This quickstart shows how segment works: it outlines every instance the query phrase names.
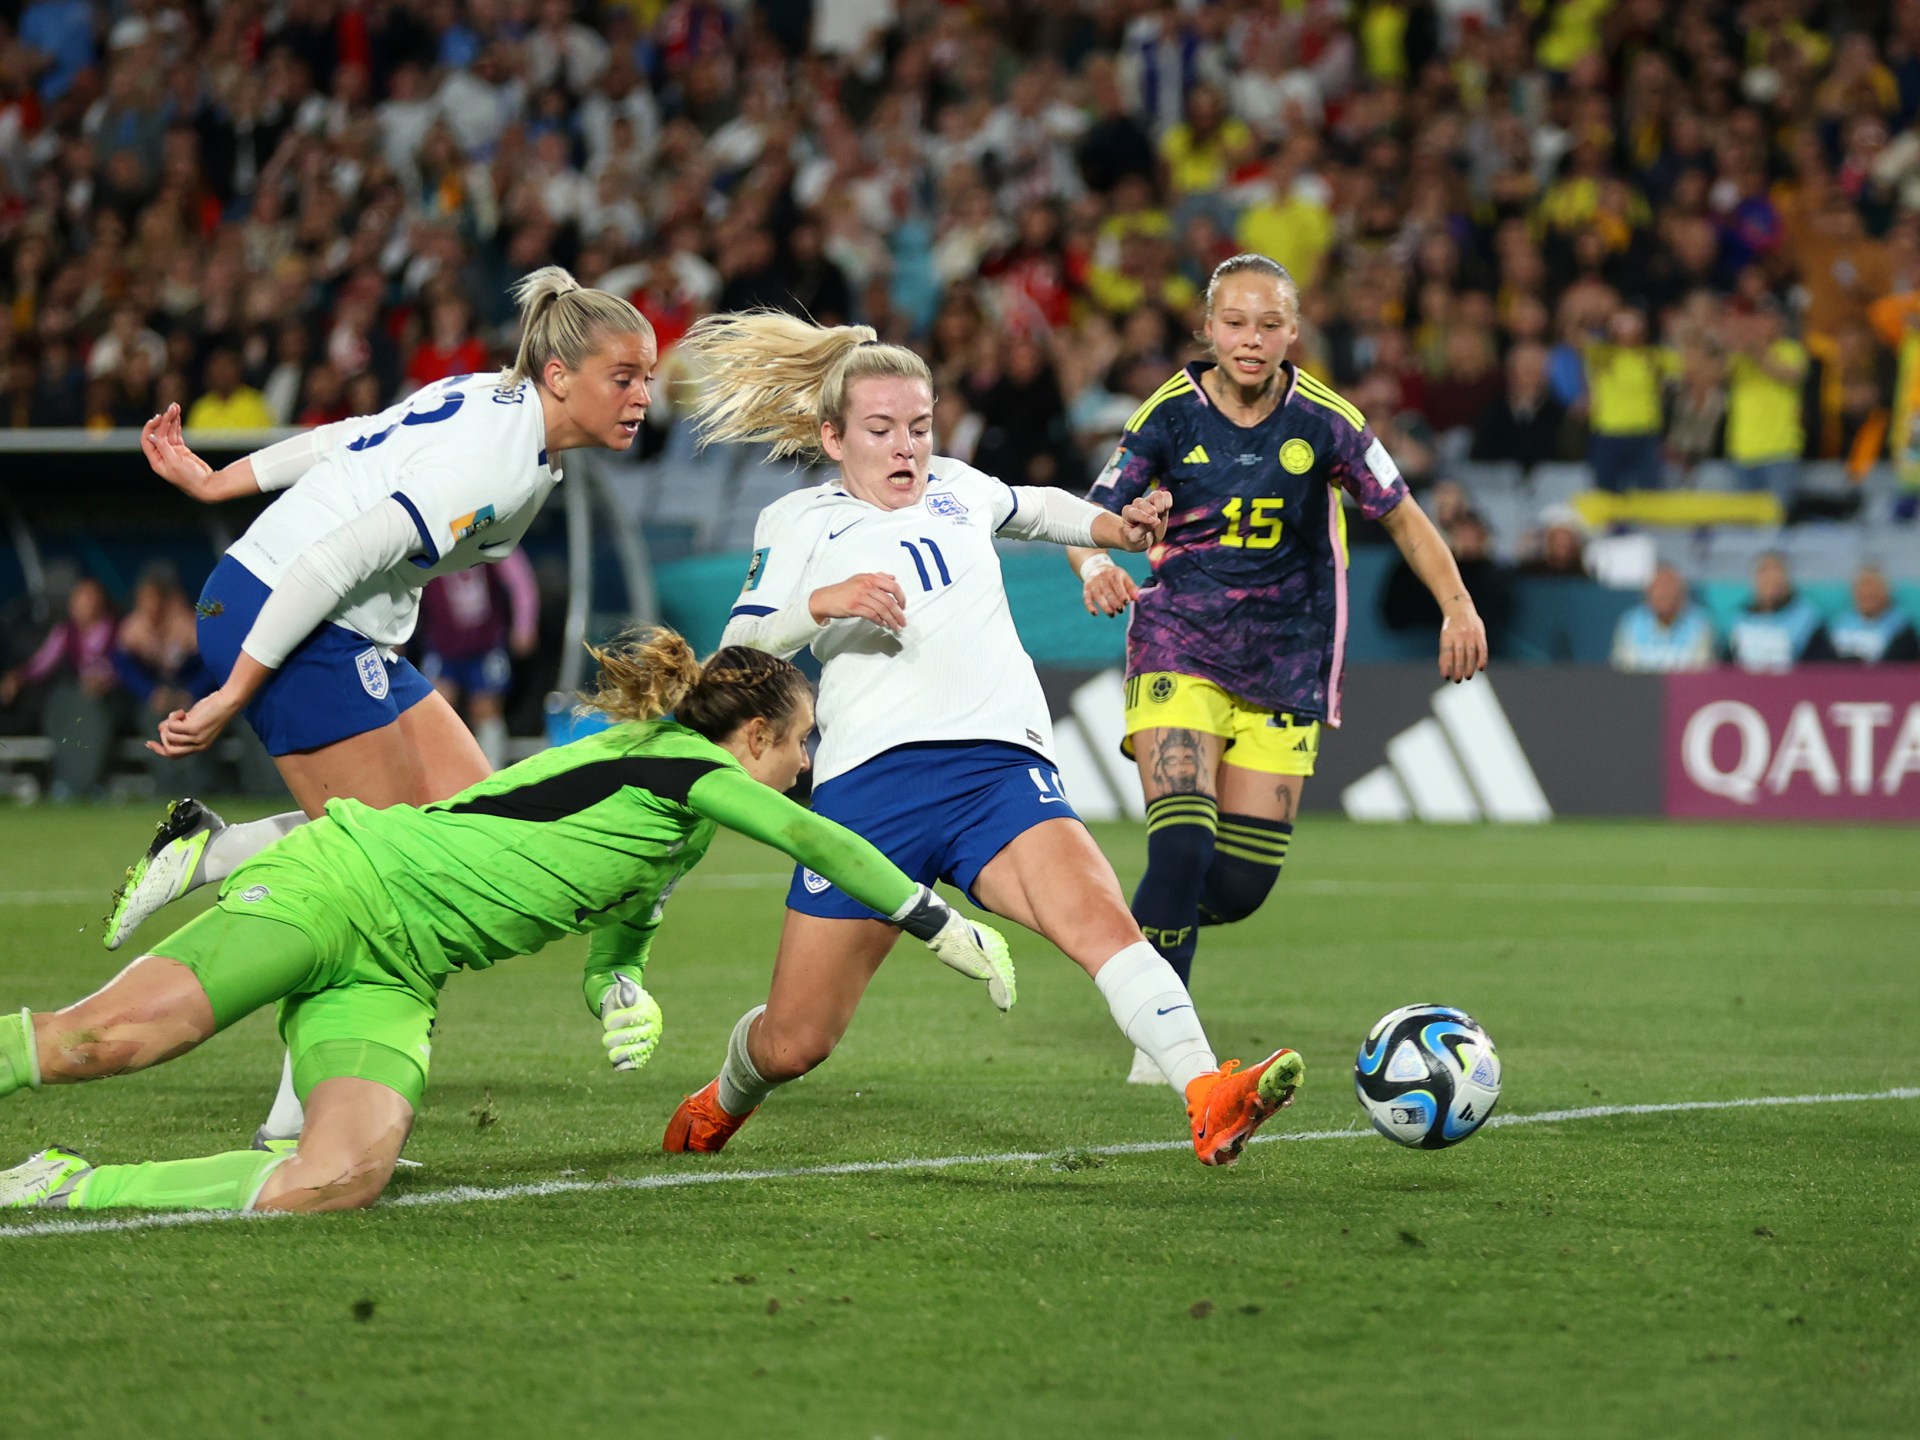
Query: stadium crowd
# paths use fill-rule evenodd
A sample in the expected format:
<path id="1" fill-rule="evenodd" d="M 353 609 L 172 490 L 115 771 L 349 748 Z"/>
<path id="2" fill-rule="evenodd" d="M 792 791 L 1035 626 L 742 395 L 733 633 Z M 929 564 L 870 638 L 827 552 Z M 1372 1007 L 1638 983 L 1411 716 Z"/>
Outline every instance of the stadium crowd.
<path id="1" fill-rule="evenodd" d="M 1117 0 L 951 5 L 792 0 L 281 0 L 31 0 L 0 39 L 0 361 L 11 425 L 132 424 L 179 398 L 199 429 L 302 423 L 373 409 L 407 387 L 484 364 L 506 349 L 506 280 L 547 259 L 636 298 L 670 344 L 698 314 L 764 303 L 862 322 L 931 351 L 948 404 L 945 432 L 1007 478 L 1077 483 L 1122 416 L 1187 351 L 1204 276 L 1226 253 L 1257 248 L 1289 265 L 1305 295 L 1301 359 L 1377 420 L 1406 470 L 1425 481 L 1460 444 L 1483 460 L 1591 459 L 1603 488 L 1656 485 L 1720 456 L 1751 486 L 1785 488 L 1802 457 L 1868 463 L 1887 452 L 1898 366 L 1920 304 L 1920 3 L 1413 0 L 1167 5 Z"/>
<path id="2" fill-rule="evenodd" d="M 1300 362 L 1362 408 L 1418 491 L 1451 478 L 1440 510 L 1464 563 L 1486 560 L 1474 467 L 1584 461 L 1605 491 L 1686 486 L 1702 473 L 1791 502 L 1803 462 L 1912 464 L 1920 340 L 1920 0 L 1298 0 L 1163 4 L 1137 0 L 273 0 L 31 0 L 0 29 L 0 417 L 8 426 L 131 426 L 178 400 L 195 431 L 320 422 L 376 409 L 420 383 L 498 363 L 512 352 L 511 278 L 550 260 L 635 301 L 656 326 L 671 378 L 675 341 L 700 314 L 764 304 L 864 324 L 927 353 L 937 378 L 942 447 L 1012 482 L 1083 486 L 1130 411 L 1190 354 L 1206 275 L 1227 254 L 1255 248 L 1287 264 L 1302 289 Z M 1551 574 L 1581 568 L 1580 527 L 1539 513 L 1525 563 Z M 642 448 L 658 449 L 674 410 L 664 386 Z"/>

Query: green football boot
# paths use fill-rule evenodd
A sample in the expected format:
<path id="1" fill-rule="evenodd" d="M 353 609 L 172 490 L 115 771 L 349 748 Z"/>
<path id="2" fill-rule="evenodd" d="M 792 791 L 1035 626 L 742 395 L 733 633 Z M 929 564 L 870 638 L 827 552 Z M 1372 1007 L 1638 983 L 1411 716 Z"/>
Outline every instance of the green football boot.
<path id="1" fill-rule="evenodd" d="M 141 922 L 191 889 L 208 842 L 227 826 L 220 816 L 196 800 L 187 798 L 172 802 L 145 854 L 129 868 L 122 886 L 115 892 L 104 932 L 105 948 L 116 951 Z"/>
<path id="2" fill-rule="evenodd" d="M 75 1188 L 95 1168 L 80 1156 L 59 1146 L 52 1146 L 17 1166 L 0 1173 L 0 1208 L 68 1208 Z"/>

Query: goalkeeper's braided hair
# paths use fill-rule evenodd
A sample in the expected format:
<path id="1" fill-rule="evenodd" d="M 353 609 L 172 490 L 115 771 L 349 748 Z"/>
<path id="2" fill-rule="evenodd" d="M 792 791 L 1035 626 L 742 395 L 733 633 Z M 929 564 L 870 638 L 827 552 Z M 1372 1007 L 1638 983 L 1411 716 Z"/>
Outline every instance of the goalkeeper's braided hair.
<path id="1" fill-rule="evenodd" d="M 601 666 L 596 690 L 584 700 L 616 721 L 644 721 L 671 713 L 678 722 L 717 742 L 751 718 L 762 717 L 783 734 L 812 690 L 805 676 L 791 663 L 770 654 L 739 645 L 717 651 L 702 665 L 687 640 L 666 626 L 628 630 L 605 647 L 587 647 Z"/>

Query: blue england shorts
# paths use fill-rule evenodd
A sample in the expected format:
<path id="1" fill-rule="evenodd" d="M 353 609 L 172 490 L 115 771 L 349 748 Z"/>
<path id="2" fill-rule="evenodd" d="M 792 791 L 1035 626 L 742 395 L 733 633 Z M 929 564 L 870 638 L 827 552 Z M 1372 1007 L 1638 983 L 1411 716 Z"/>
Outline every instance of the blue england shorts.
<path id="1" fill-rule="evenodd" d="M 332 623 L 322 625 L 293 651 L 244 711 L 269 754 L 276 756 L 316 749 L 384 726 L 434 692 L 428 681 L 405 659 L 386 659 L 376 642 Z M 206 582 L 199 601 L 197 632 L 203 662 L 218 682 L 224 683 L 271 588 L 234 559 L 223 557 Z"/>
<path id="2" fill-rule="evenodd" d="M 972 888 L 983 868 L 1014 838 L 1036 825 L 1058 818 L 1079 818 L 1064 795 L 1056 768 L 1036 752 L 1004 742 L 956 742 L 908 745 L 889 750 L 815 788 L 811 809 L 861 835 L 915 881 L 929 885 L 940 879 L 958 887 L 978 904 Z M 787 902 L 789 909 L 820 918 L 873 918 L 877 914 L 805 867 L 796 867 Z"/>
<path id="3" fill-rule="evenodd" d="M 418 669 L 429 682 L 447 681 L 466 697 L 503 695 L 509 687 L 513 675 L 510 654 L 503 648 L 495 648 L 480 655 L 448 660 L 433 652 L 423 653 Z"/>

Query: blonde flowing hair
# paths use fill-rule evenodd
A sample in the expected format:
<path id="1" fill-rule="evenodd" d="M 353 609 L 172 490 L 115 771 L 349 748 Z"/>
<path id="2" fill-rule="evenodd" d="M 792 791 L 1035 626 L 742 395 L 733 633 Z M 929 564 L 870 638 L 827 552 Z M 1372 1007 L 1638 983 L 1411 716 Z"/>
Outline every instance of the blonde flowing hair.
<path id="1" fill-rule="evenodd" d="M 568 370 L 579 371 L 608 334 L 636 334 L 653 340 L 653 326 L 628 300 L 608 292 L 584 287 L 562 266 L 547 266 L 528 273 L 512 286 L 511 293 L 521 316 L 522 334 L 514 362 L 502 375 L 502 388 L 512 388 L 527 379 L 540 379 L 548 362 L 557 357 Z"/>
<path id="2" fill-rule="evenodd" d="M 671 713 L 678 722 L 716 742 L 756 715 L 766 719 L 783 735 L 796 717 L 803 699 L 812 694 L 804 674 L 790 663 L 768 653 L 741 646 L 723 647 L 702 664 L 684 637 L 665 626 L 629 629 L 605 647 L 587 646 L 601 668 L 594 693 L 582 696 L 584 703 L 618 721 L 646 721 Z"/>
<path id="3" fill-rule="evenodd" d="M 909 349 L 879 342 L 873 328 L 861 325 L 822 327 L 779 311 L 759 310 L 703 317 L 683 336 L 678 346 L 705 377 L 701 391 L 688 407 L 703 446 L 717 442 L 767 444 L 776 458 L 800 457 L 816 462 L 826 459 L 819 432 L 825 423 L 844 434 L 851 383 L 876 377 L 916 379 L 932 390 L 932 375 L 924 359 Z"/>

